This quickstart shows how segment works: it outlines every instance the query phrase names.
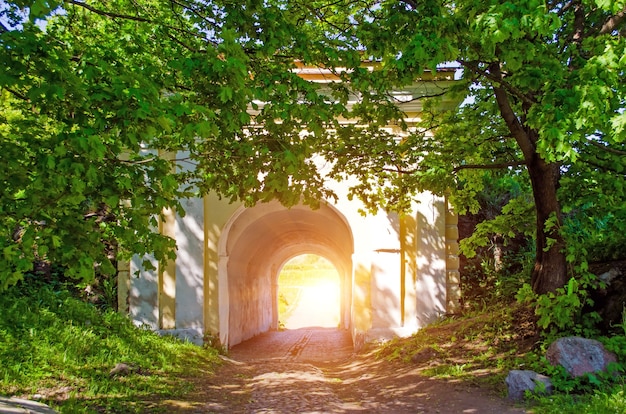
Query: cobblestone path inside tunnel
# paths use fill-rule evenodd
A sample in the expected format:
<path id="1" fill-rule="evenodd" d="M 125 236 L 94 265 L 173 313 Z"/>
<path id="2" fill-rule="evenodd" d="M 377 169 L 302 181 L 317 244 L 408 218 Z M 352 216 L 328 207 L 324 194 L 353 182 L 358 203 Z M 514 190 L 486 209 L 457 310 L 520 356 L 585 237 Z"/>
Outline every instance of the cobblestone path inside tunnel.
<path id="1" fill-rule="evenodd" d="M 213 375 L 193 379 L 195 389 L 186 396 L 184 401 L 163 401 L 166 412 L 209 413 L 260 413 L 264 414 L 329 413 L 526 413 L 524 409 L 514 406 L 503 397 L 476 387 L 432 379 L 420 374 L 420 367 L 412 364 L 394 363 L 379 359 L 368 353 L 354 354 L 348 331 L 328 328 L 303 328 L 262 334 L 231 349 L 223 364 Z"/>

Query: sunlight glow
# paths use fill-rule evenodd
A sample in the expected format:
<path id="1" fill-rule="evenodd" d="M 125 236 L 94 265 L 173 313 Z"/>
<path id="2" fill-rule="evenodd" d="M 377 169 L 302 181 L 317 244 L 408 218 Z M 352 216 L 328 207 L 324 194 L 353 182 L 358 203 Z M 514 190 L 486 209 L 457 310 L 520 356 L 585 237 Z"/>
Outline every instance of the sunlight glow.
<path id="1" fill-rule="evenodd" d="M 297 257 L 285 265 L 279 277 L 279 303 L 279 319 L 285 329 L 296 329 L 306 327 L 338 327 L 340 311 L 340 290 L 338 273 L 332 264 L 319 256 L 307 255 Z"/>

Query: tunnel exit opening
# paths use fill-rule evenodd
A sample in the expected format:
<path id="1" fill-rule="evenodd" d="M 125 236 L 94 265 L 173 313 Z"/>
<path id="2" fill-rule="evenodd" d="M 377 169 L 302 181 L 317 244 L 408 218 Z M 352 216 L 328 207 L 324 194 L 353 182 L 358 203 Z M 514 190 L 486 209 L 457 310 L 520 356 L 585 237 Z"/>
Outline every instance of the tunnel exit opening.
<path id="1" fill-rule="evenodd" d="M 313 254 L 303 254 L 290 259 L 281 269 L 278 279 L 278 324 L 280 329 L 296 329 L 309 327 L 339 328 L 341 320 L 341 286 L 339 272 L 332 262 L 321 256 Z"/>
<path id="2" fill-rule="evenodd" d="M 279 328 L 278 295 L 279 274 L 288 260 L 306 254 L 314 254 L 327 259 L 333 264 L 338 274 L 340 299 L 332 303 L 339 303 L 340 322 L 334 326 L 349 330 L 351 325 L 353 239 L 351 229 L 342 214 L 329 204 L 323 203 L 315 210 L 303 205 L 297 205 L 288 209 L 276 202 L 272 202 L 241 209 L 235 212 L 223 230 L 225 237 L 221 238 L 218 248 L 219 260 L 218 264 L 219 286 L 218 301 L 220 305 L 220 341 L 230 347 L 262 333 Z M 316 297 L 328 297 L 328 293 Z"/>

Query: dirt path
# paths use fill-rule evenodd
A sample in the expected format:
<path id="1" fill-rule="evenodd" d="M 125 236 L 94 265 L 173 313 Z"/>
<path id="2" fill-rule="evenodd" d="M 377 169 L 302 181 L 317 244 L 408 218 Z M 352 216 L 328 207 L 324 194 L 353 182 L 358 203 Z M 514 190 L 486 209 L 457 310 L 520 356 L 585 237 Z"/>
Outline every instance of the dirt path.
<path id="1" fill-rule="evenodd" d="M 435 380 L 420 375 L 418 366 L 394 363 L 378 360 L 367 354 L 354 355 L 348 333 L 334 329 L 310 328 L 264 334 L 233 348 L 225 362 L 213 376 L 193 379 L 197 388 L 184 400 L 164 402 L 170 412 L 204 413 L 262 413 L 266 414 L 321 413 L 526 413 L 524 409 L 513 406 L 500 396 L 492 395 L 479 388 L 469 388 L 465 385 Z"/>

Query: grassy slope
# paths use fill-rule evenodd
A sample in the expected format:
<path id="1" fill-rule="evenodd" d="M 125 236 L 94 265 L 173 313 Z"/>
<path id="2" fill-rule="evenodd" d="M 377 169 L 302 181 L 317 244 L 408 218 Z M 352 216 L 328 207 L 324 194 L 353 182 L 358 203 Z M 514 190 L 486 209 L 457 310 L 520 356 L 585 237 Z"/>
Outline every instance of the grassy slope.
<path id="1" fill-rule="evenodd" d="M 76 299 L 66 289 L 33 284 L 14 287 L 0 296 L 0 394 L 28 398 L 35 396 L 63 412 L 156 412 L 156 400 L 180 395 L 188 390 L 190 386 L 183 376 L 209 374 L 218 361 L 216 350 L 202 348 L 167 337 L 160 337 L 148 330 L 137 328 L 127 319 L 112 311 L 101 311 L 94 306 Z M 109 371 L 121 362 L 128 364 L 133 369 L 130 375 L 111 376 Z"/>
<path id="2" fill-rule="evenodd" d="M 597 383 L 585 379 L 578 381 L 558 377 L 557 369 L 550 367 L 544 357 L 545 347 L 534 324 L 533 311 L 516 304 L 497 304 L 483 310 L 463 317 L 449 318 L 421 330 L 410 338 L 396 339 L 381 346 L 377 353 L 378 357 L 393 360 L 402 360 L 408 364 L 416 364 L 423 368 L 423 375 L 493 388 L 505 397 L 507 392 L 504 380 L 509 371 L 515 369 L 528 369 L 549 375 L 557 388 L 556 393 L 548 398 L 534 398 L 528 401 L 529 409 L 533 413 L 584 414 L 626 413 L 626 381 L 624 377 L 613 380 L 599 379 Z"/>
<path id="3" fill-rule="evenodd" d="M 216 350 L 204 349 L 169 338 L 162 338 L 147 330 L 136 328 L 125 318 L 112 311 L 104 312 L 75 298 L 64 288 L 30 284 L 12 289 L 0 295 L 0 394 L 29 398 L 38 393 L 46 403 L 64 412 L 159 412 L 158 401 L 183 396 L 192 386 L 184 378 L 210 376 L 218 360 Z M 510 369 L 530 369 L 551 374 L 544 359 L 544 346 L 535 327 L 533 311 L 514 304 L 496 304 L 467 316 L 450 318 L 422 330 L 410 338 L 393 340 L 378 349 L 379 358 L 398 359 L 421 366 L 425 375 L 496 388 L 504 397 L 506 391 L 504 379 Z M 574 384 L 559 379 L 557 395 L 531 402 L 532 410 L 537 413 L 626 413 L 626 392 L 623 378 L 612 382 Z M 119 362 L 126 362 L 135 369 L 129 376 L 110 376 L 109 371 Z"/>

